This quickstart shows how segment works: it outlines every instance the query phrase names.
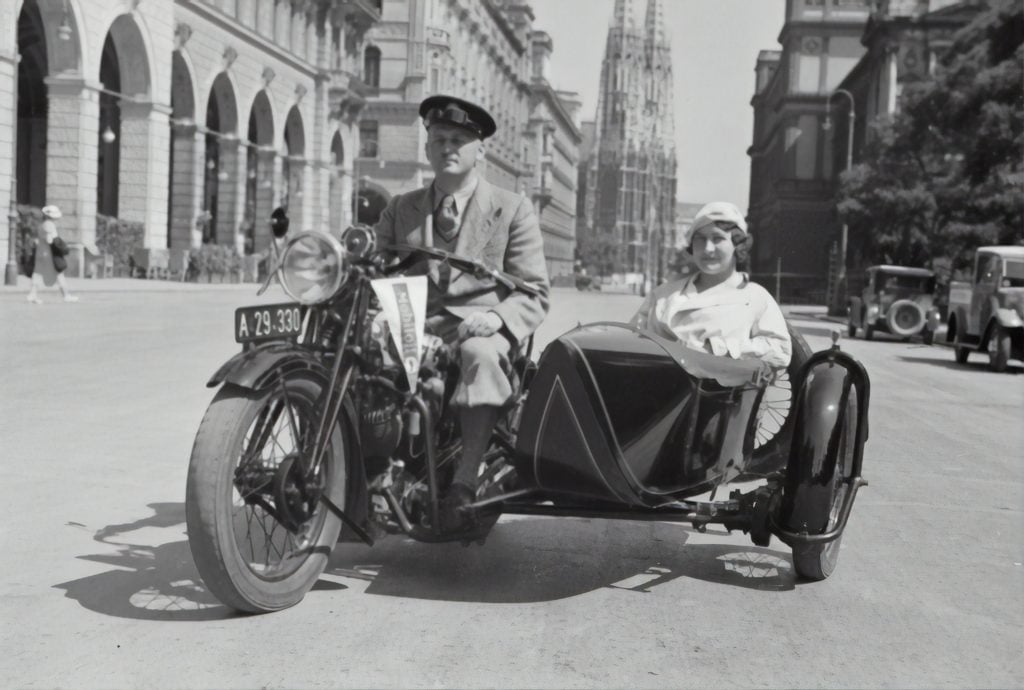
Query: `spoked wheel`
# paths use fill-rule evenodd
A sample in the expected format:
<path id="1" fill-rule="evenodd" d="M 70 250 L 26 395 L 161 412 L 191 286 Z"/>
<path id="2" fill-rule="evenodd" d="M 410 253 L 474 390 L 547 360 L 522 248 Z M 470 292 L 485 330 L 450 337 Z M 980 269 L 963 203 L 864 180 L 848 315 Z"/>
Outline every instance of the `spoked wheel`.
<path id="1" fill-rule="evenodd" d="M 857 389 L 851 386 L 847 401 L 847 406 L 844 416 L 840 422 L 840 435 L 838 441 L 836 470 L 830 480 L 824 503 L 821 504 L 822 516 L 820 534 L 832 530 L 838 524 L 842 505 L 850 489 L 849 479 L 852 475 L 857 424 Z M 792 551 L 794 568 L 797 575 L 807 580 L 818 581 L 823 580 L 831 575 L 837 564 L 842 535 L 830 542 L 815 544 L 794 544 Z"/>
<path id="2" fill-rule="evenodd" d="M 802 335 L 790 326 L 789 330 L 792 344 L 792 355 L 790 365 L 767 388 L 755 412 L 756 424 L 753 455 L 746 471 L 749 474 L 766 473 L 782 469 L 788 459 L 789 439 L 792 433 L 793 420 L 790 412 L 794 395 L 794 382 L 799 372 L 812 353 L 811 349 Z"/>
<path id="3" fill-rule="evenodd" d="M 334 429 L 318 472 L 310 474 L 309 457 L 316 432 L 321 383 L 305 378 L 289 378 L 262 394 L 225 384 L 211 403 L 197 433 L 189 468 L 186 498 L 186 514 L 190 547 L 196 566 L 210 592 L 226 605 L 244 612 L 270 612 L 297 604 L 320 576 L 340 531 L 340 521 L 318 500 L 324 492 L 344 510 L 347 481 L 347 446 L 341 428 Z"/>

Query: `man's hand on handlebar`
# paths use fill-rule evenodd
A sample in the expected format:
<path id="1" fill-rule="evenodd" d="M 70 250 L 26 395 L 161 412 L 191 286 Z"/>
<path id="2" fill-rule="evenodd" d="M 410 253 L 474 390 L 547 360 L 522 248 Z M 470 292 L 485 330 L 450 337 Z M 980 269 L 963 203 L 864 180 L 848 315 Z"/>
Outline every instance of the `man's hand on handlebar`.
<path id="1" fill-rule="evenodd" d="M 465 340 L 471 337 L 487 337 L 499 331 L 503 325 L 501 317 L 496 313 L 492 311 L 476 312 L 471 314 L 460 323 L 458 327 L 458 336 L 460 340 Z"/>

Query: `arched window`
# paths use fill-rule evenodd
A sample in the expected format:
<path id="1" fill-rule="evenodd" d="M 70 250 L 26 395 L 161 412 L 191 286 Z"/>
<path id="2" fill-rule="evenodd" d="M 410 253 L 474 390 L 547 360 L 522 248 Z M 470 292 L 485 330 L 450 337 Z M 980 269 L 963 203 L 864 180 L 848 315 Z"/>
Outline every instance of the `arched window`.
<path id="1" fill-rule="evenodd" d="M 364 55 L 363 78 L 366 84 L 373 87 L 380 87 L 380 71 L 381 53 L 380 49 L 375 46 L 368 46 L 365 50 Z"/>

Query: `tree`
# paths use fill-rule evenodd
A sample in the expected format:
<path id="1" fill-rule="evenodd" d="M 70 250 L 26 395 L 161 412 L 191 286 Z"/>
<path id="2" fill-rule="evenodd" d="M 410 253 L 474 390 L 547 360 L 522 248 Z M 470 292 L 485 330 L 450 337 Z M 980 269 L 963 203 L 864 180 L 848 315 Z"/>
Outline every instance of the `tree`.
<path id="1" fill-rule="evenodd" d="M 982 244 L 1024 244 L 1024 89 L 1024 6 L 1016 0 L 990 0 L 974 19 L 955 34 L 952 45 L 941 55 L 934 75 L 905 85 L 896 116 L 874 126 L 874 140 L 866 149 L 861 163 L 842 175 L 838 203 L 839 212 L 863 243 L 860 248 L 866 259 L 921 266 L 943 256 L 952 258 L 954 266 L 967 260 L 974 248 Z"/>

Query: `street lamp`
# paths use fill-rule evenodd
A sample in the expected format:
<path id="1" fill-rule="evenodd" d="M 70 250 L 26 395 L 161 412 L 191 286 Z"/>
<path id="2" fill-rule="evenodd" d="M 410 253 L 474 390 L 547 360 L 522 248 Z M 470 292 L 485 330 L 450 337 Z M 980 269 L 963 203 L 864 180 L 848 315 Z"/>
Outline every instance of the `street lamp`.
<path id="1" fill-rule="evenodd" d="M 845 171 L 849 171 L 852 166 L 855 116 L 855 101 L 853 95 L 847 90 L 839 88 L 830 93 L 826 100 L 826 118 L 822 126 L 825 131 L 829 131 L 831 127 L 830 111 L 832 98 L 837 95 L 843 95 L 849 100 L 849 106 L 847 126 L 848 130 Z M 844 221 L 841 228 L 840 251 L 839 264 L 834 303 L 833 305 L 835 313 L 839 313 L 840 306 L 845 300 L 847 274 L 848 224 Z"/>

